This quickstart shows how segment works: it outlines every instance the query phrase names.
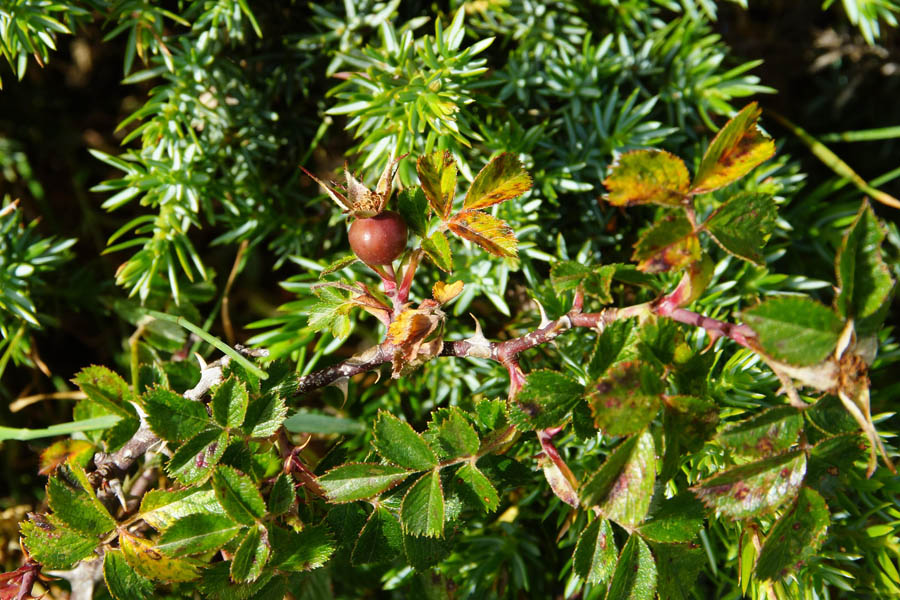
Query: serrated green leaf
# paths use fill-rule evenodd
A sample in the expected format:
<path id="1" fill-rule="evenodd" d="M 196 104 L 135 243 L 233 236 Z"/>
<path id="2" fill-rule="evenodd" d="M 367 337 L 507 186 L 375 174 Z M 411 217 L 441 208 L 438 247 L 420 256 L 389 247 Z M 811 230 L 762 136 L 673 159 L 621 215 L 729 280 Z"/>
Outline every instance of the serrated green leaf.
<path id="1" fill-rule="evenodd" d="M 517 241 L 513 231 L 506 222 L 481 211 L 471 210 L 463 210 L 455 215 L 448 223 L 448 228 L 455 234 L 478 245 L 491 254 L 501 257 L 517 257 Z"/>
<path id="2" fill-rule="evenodd" d="M 331 263 L 319 273 L 319 279 L 322 279 L 328 275 L 345 268 L 360 260 L 353 254 L 351 254 L 346 256 L 339 258 Z"/>
<path id="3" fill-rule="evenodd" d="M 527 429 L 541 429 L 558 426 L 563 423 L 574 406 L 580 401 L 584 391 L 584 386 L 568 376 L 556 371 L 544 370 L 536 370 L 529 373 L 523 386 L 516 395 L 514 401 L 509 406 L 509 418 L 517 427 Z"/>
<path id="4" fill-rule="evenodd" d="M 372 443 L 377 452 L 386 459 L 400 466 L 419 471 L 427 470 L 437 466 L 438 462 L 434 452 L 421 435 L 414 431 L 409 424 L 384 411 L 380 411 L 374 427 L 374 438 Z"/>
<path id="5" fill-rule="evenodd" d="M 718 514 L 737 519 L 751 517 L 770 512 L 795 496 L 804 478 L 806 471 L 806 456 L 800 449 L 736 467 L 708 478 L 690 488 L 706 506 Z"/>
<path id="6" fill-rule="evenodd" d="M 396 517 L 382 506 L 376 506 L 362 530 L 353 548 L 351 557 L 352 563 L 357 565 L 362 564 L 390 562 L 395 560 L 403 551 L 403 537 L 400 524 Z"/>
<path id="7" fill-rule="evenodd" d="M 120 548 L 126 561 L 134 570 L 137 574 L 148 579 L 171 582 L 190 581 L 200 576 L 200 564 L 190 559 L 176 558 L 170 558 L 157 551 L 149 541 L 135 536 L 125 531 L 121 531 L 119 537 Z"/>
<path id="8" fill-rule="evenodd" d="M 335 551 L 335 544 L 330 533 L 325 525 L 308 526 L 300 533 L 288 530 L 272 525 L 269 529 L 269 539 L 273 553 L 269 562 L 272 567 L 285 571 L 308 571 L 323 566 Z"/>
<path id="9" fill-rule="evenodd" d="M 633 436 L 618 446 L 602 466 L 582 487 L 580 495 L 585 506 L 598 506 L 603 515 L 629 528 L 638 525 L 648 513 L 656 476 L 656 460 L 654 443 L 651 433 L 644 432 Z"/>
<path id="10" fill-rule="evenodd" d="M 249 396 L 246 387 L 242 382 L 231 376 L 215 388 L 211 403 L 213 417 L 220 426 L 230 428 L 237 428 L 242 424 L 246 415 L 249 400 Z"/>
<path id="11" fill-rule="evenodd" d="M 420 536 L 404 534 L 403 539 L 404 550 L 407 563 L 418 571 L 424 571 L 434 566 L 449 555 L 453 548 L 453 543 L 452 539 Z"/>
<path id="12" fill-rule="evenodd" d="M 254 438 L 267 438 L 275 435 L 284 422 L 288 411 L 284 399 L 274 390 L 265 394 L 251 398 L 248 405 L 242 428 L 247 435 Z"/>
<path id="13" fill-rule="evenodd" d="M 741 192 L 720 207 L 705 221 L 704 226 L 718 244 L 729 253 L 759 266 L 764 266 L 764 257 L 761 250 L 775 227 L 777 219 L 777 208 L 772 196 L 753 192 Z"/>
<path id="14" fill-rule="evenodd" d="M 139 514 L 140 518 L 153 527 L 160 531 L 169 527 L 179 520 L 195 514 L 210 514 L 225 515 L 224 510 L 218 502 L 213 491 L 209 489 L 190 488 L 176 491 L 160 490 L 152 490 L 146 493 L 142 499 Z"/>
<path id="15" fill-rule="evenodd" d="M 452 253 L 445 234 L 441 231 L 437 231 L 427 238 L 422 239 L 422 248 L 428 258 L 440 269 L 445 272 L 449 273 L 453 271 Z"/>
<path id="16" fill-rule="evenodd" d="M 210 417 L 205 406 L 200 402 L 192 401 L 172 391 L 157 387 L 145 393 L 142 397 L 143 404 L 147 415 L 147 420 L 153 432 L 163 439 L 172 442 L 181 442 L 192 437 L 209 425 Z"/>
<path id="17" fill-rule="evenodd" d="M 176 557 L 203 553 L 219 549 L 238 534 L 242 527 L 227 516 L 220 514 L 209 514 L 199 513 L 186 516 L 176 521 L 164 531 L 157 541 L 156 548 L 161 552 L 171 557 Z"/>
<path id="18" fill-rule="evenodd" d="M 455 476 L 460 489 L 464 491 L 465 495 L 476 505 L 480 505 L 487 512 L 491 512 L 497 509 L 499 505 L 499 497 L 496 489 L 487 477 L 472 463 L 464 463 L 456 473 Z"/>
<path id="19" fill-rule="evenodd" d="M 692 493 L 682 493 L 671 498 L 662 500 L 657 507 L 652 508 L 647 520 L 640 526 L 639 531 L 642 536 L 650 540 L 667 543 L 688 542 L 694 539 L 702 528 L 704 520 L 704 508 L 702 504 Z"/>
<path id="20" fill-rule="evenodd" d="M 426 237 L 428 221 L 428 201 L 421 187 L 409 187 L 400 191 L 398 195 L 398 200 L 397 209 L 405 222 L 414 233 L 423 238 Z"/>
<path id="21" fill-rule="evenodd" d="M 47 486 L 48 503 L 57 518 L 67 526 L 81 533 L 97 536 L 111 531 L 117 524 L 96 497 L 83 468 L 71 463 L 59 466 L 55 475 L 49 478 Z"/>
<path id="22" fill-rule="evenodd" d="M 516 156 L 510 153 L 503 153 L 492 159 L 475 177 L 466 195 L 464 202 L 464 209 L 479 209 L 488 207 L 522 195 L 531 188 L 532 181 L 530 176 Z"/>
<path id="23" fill-rule="evenodd" d="M 314 331 L 328 331 L 336 338 L 341 339 L 350 334 L 350 321 L 348 316 L 354 305 L 347 296 L 331 287 L 324 287 L 313 290 L 319 301 L 309 308 L 307 325 Z"/>
<path id="24" fill-rule="evenodd" d="M 655 390 L 647 390 L 644 381 L 650 378 L 658 380 L 658 376 L 654 370 L 646 364 L 635 361 L 617 363 L 604 377 L 594 381 L 586 387 L 585 399 L 589 405 L 594 419 L 595 426 L 606 434 L 618 436 L 631 434 L 641 430 L 655 418 L 660 406 L 660 394 Z"/>
<path id="25" fill-rule="evenodd" d="M 212 476 L 211 483 L 217 498 L 228 515 L 237 522 L 247 525 L 253 525 L 265 515 L 266 509 L 265 503 L 256 485 L 249 476 L 229 466 L 219 465 L 215 470 Z"/>
<path id="26" fill-rule="evenodd" d="M 270 556 L 271 552 L 267 530 L 261 523 L 251 527 L 240 543 L 233 557 L 230 570 L 230 575 L 235 582 L 251 582 L 258 579 Z"/>
<path id="27" fill-rule="evenodd" d="M 765 352 L 782 361 L 799 366 L 813 365 L 823 360 L 833 352 L 843 327 L 842 321 L 832 310 L 819 303 L 807 298 L 798 296 L 778 296 L 766 300 L 742 313 L 744 321 L 757 333 L 760 345 Z"/>
<path id="28" fill-rule="evenodd" d="M 756 567 L 756 576 L 762 580 L 778 580 L 795 570 L 816 555 L 825 540 L 827 529 L 830 523 L 830 514 L 824 499 L 816 491 L 804 486 L 799 492 L 796 501 L 785 511 L 772 528 L 767 537 L 759 556 Z"/>
<path id="29" fill-rule="evenodd" d="M 128 564 L 121 551 L 109 549 L 104 555 L 103 574 L 105 583 L 110 595 L 116 600 L 145 600 L 152 597 L 155 587 L 151 581 L 137 573 Z"/>
<path id="30" fill-rule="evenodd" d="M 597 340 L 587 368 L 588 375 L 595 380 L 604 376 L 609 368 L 617 362 L 629 360 L 637 357 L 638 329 L 635 319 L 627 319 L 614 322 L 605 327 Z"/>
<path id="31" fill-rule="evenodd" d="M 632 534 L 626 543 L 618 559 L 607 597 L 625 600 L 652 600 L 655 596 L 657 581 L 657 570 L 654 558 L 647 544 L 636 534 Z"/>
<path id="32" fill-rule="evenodd" d="M 883 260 L 881 247 L 885 234 L 867 200 L 862 206 L 855 220 L 848 230 L 844 237 L 835 262 L 838 285 L 840 290 L 836 303 L 838 310 L 843 317 L 856 319 L 855 327 L 858 335 L 877 331 L 878 327 L 883 319 L 894 284 L 888 267 Z"/>
<path id="33" fill-rule="evenodd" d="M 772 156 L 775 151 L 774 142 L 760 131 L 756 124 L 762 111 L 755 101 L 744 108 L 721 129 L 706 150 L 691 187 L 691 192 L 695 194 L 705 193 L 718 189 L 735 181 Z"/>
<path id="34" fill-rule="evenodd" d="M 373 497 L 403 481 L 413 471 L 389 465 L 370 463 L 351 463 L 342 465 L 330 470 L 318 478 L 318 482 L 325 491 L 330 502 L 349 502 Z"/>
<path id="35" fill-rule="evenodd" d="M 613 530 L 608 520 L 597 518 L 585 528 L 579 537 L 573 557 L 573 568 L 576 574 L 589 583 L 598 584 L 609 581 L 614 572 L 618 556 L 618 549 L 616 548 Z"/>
<path id="36" fill-rule="evenodd" d="M 504 419 L 505 413 L 505 401 L 498 399 L 479 399 L 475 405 L 475 410 L 478 418 L 479 428 L 484 431 L 489 431 L 494 430 L 500 427 Z"/>
<path id="37" fill-rule="evenodd" d="M 683 161 L 678 157 L 668 152 L 657 150 L 639 150 L 622 154 L 612 166 L 609 176 L 603 182 L 608 191 L 606 198 L 609 203 L 618 206 L 627 206 L 650 203 L 666 206 L 678 206 L 683 202 L 689 186 L 689 174 Z"/>
<path id="38" fill-rule="evenodd" d="M 438 151 L 419 157 L 416 167 L 422 190 L 429 204 L 436 214 L 443 220 L 447 220 L 451 210 L 455 192 L 457 173 L 457 166 L 451 154 L 445 151 Z"/>
<path id="39" fill-rule="evenodd" d="M 701 259 L 701 252 L 699 240 L 690 222 L 681 212 L 656 221 L 644 232 L 636 243 L 632 261 L 638 261 L 638 269 L 645 273 L 652 274 L 681 269 Z"/>
<path id="40" fill-rule="evenodd" d="M 445 506 L 440 476 L 440 472 L 436 470 L 426 473 L 409 489 L 404 497 L 401 508 L 401 523 L 405 532 L 415 536 L 442 537 L 445 511 Z"/>
<path id="41" fill-rule="evenodd" d="M 429 429 L 426 435 L 431 446 L 441 459 L 447 459 L 474 455 L 478 451 L 480 444 L 479 437 L 472 426 L 457 407 L 452 407 L 448 409 L 440 409 L 432 413 L 432 420 L 429 424 Z"/>
<path id="42" fill-rule="evenodd" d="M 574 261 L 557 261 L 551 268 L 551 284 L 558 295 L 576 288 L 580 285 L 586 295 L 596 297 L 602 303 L 607 303 L 612 301 L 610 290 L 613 277 L 616 271 L 616 265 L 602 265 L 594 267 L 590 267 Z"/>
<path id="43" fill-rule="evenodd" d="M 166 469 L 167 473 L 184 485 L 197 485 L 206 479 L 218 462 L 227 447 L 228 439 L 227 433 L 217 428 L 210 428 L 199 433 L 179 447 L 169 460 Z"/>
<path id="44" fill-rule="evenodd" d="M 70 569 L 79 561 L 93 554 L 95 548 L 99 545 L 100 541 L 96 536 L 89 536 L 69 528 L 52 515 L 46 518 L 40 515 L 33 515 L 30 520 L 21 522 L 20 527 L 24 545 L 30 555 L 44 567 L 50 569 Z"/>
<path id="45" fill-rule="evenodd" d="M 748 419 L 730 426 L 717 435 L 719 442 L 737 454 L 752 457 L 764 457 L 782 452 L 790 448 L 796 441 L 803 426 L 803 417 L 798 409 L 788 406 L 771 408 Z"/>
<path id="46" fill-rule="evenodd" d="M 269 514 L 274 515 L 279 515 L 288 511 L 292 506 L 295 499 L 295 494 L 294 485 L 290 477 L 286 473 L 281 473 L 276 479 L 269 494 L 267 502 L 267 506 Z"/>
<path id="47" fill-rule="evenodd" d="M 92 401 L 102 405 L 113 414 L 126 418 L 134 416 L 133 408 L 127 405 L 135 401 L 135 397 L 128 384 L 117 374 L 106 367 L 93 365 L 81 370 L 72 380 L 88 397 Z"/>
<path id="48" fill-rule="evenodd" d="M 839 490 L 852 484 L 855 462 L 864 458 L 868 449 L 868 445 L 860 433 L 856 432 L 836 436 L 820 440 L 810 449 L 806 476 L 804 480 L 805 484 L 814 488 L 824 495 L 832 496 Z"/>
<path id="49" fill-rule="evenodd" d="M 657 585 L 659 597 L 668 600 L 691 600 L 695 597 L 693 593 L 697 586 L 697 578 L 706 561 L 706 556 L 699 544 L 681 544 L 651 543 L 651 549 L 654 556 L 658 572 Z"/>

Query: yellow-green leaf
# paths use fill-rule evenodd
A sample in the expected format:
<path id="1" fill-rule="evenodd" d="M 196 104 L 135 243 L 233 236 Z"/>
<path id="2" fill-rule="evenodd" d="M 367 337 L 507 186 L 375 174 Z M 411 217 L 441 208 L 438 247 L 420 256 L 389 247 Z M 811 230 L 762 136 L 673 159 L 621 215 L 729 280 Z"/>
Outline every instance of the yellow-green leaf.
<path id="1" fill-rule="evenodd" d="M 763 162 L 769 159 L 775 152 L 774 142 L 760 131 L 756 124 L 762 111 L 754 101 L 745 107 L 722 128 L 707 149 L 695 176 L 691 189 L 692 193 L 697 194 L 709 192 L 718 189 L 735 181 Z"/>
<path id="2" fill-rule="evenodd" d="M 532 182 L 531 178 L 517 157 L 510 153 L 503 153 L 491 160 L 478 174 L 473 181 L 466 195 L 464 209 L 474 209 L 485 208 L 519 196 L 531 189 Z"/>
<path id="3" fill-rule="evenodd" d="M 457 167 L 452 155 L 448 152 L 437 151 L 420 157 L 417 162 L 416 169 L 418 173 L 422 189 L 432 209 L 443 221 L 449 217 L 455 193 L 457 174 Z"/>
<path id="4" fill-rule="evenodd" d="M 119 538 L 120 547 L 126 561 L 138 574 L 149 579 L 172 582 L 191 581 L 199 576 L 199 563 L 189 559 L 183 559 L 169 558 L 155 548 L 149 541 L 132 535 L 125 531 L 121 531 Z"/>
<path id="5" fill-rule="evenodd" d="M 477 244 L 490 253 L 501 257 L 517 257 L 517 241 L 512 229 L 503 221 L 481 211 L 465 210 L 454 216 L 448 224 L 449 229 L 455 234 Z"/>
<path id="6" fill-rule="evenodd" d="M 688 192 L 690 177 L 684 162 L 673 154 L 659 150 L 640 150 L 622 154 L 611 168 L 610 174 L 603 182 L 608 191 L 606 198 L 609 203 L 618 206 L 627 206 L 650 203 L 668 206 L 679 206 Z"/>

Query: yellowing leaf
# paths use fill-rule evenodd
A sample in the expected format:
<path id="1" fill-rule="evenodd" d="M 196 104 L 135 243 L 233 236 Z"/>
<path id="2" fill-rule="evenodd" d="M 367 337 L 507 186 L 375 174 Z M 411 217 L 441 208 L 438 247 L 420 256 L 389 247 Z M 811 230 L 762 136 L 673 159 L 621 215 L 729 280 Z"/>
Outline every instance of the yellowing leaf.
<path id="1" fill-rule="evenodd" d="M 446 284 L 441 281 L 437 281 L 434 285 L 432 291 L 433 298 L 440 304 L 445 304 L 459 295 L 464 287 L 463 281 L 458 280 L 450 284 Z"/>
<path id="2" fill-rule="evenodd" d="M 54 443 L 41 452 L 40 459 L 40 474 L 48 474 L 52 472 L 60 465 L 70 460 L 84 468 L 93 456 L 94 445 L 90 442 L 85 440 L 64 439 Z"/>
<path id="3" fill-rule="evenodd" d="M 718 189 L 735 181 L 763 162 L 769 159 L 775 152 L 774 142 L 760 131 L 756 125 L 761 112 L 756 102 L 748 105 L 721 129 L 708 148 L 697 171 L 691 190 L 695 194 L 705 193 Z"/>
<path id="4" fill-rule="evenodd" d="M 638 261 L 638 269 L 647 273 L 657 273 L 680 269 L 687 265 L 700 259 L 700 244 L 691 224 L 682 214 L 669 216 L 656 222 L 653 226 L 644 233 L 635 245 L 635 249 L 632 259 Z"/>
<path id="5" fill-rule="evenodd" d="M 503 153 L 493 159 L 478 173 L 467 192 L 464 204 L 464 209 L 474 209 L 485 208 L 519 196 L 529 190 L 533 184 L 531 178 L 517 157 L 510 153 Z"/>
<path id="6" fill-rule="evenodd" d="M 407 373 L 439 354 L 443 348 L 442 332 L 445 315 L 438 307 L 437 303 L 431 300 L 424 300 L 418 309 L 405 309 L 390 326 L 388 332 L 388 340 L 396 347 L 392 359 L 394 378 Z"/>
<path id="7" fill-rule="evenodd" d="M 150 579 L 173 582 L 190 581 L 199 577 L 199 564 L 191 560 L 170 558 L 166 556 L 152 546 L 150 542 L 121 530 L 119 538 L 120 546 L 124 557 L 130 566 L 139 574 Z"/>
<path id="8" fill-rule="evenodd" d="M 442 220 L 446 220 L 450 213 L 455 193 L 457 174 L 457 166 L 450 153 L 437 151 L 431 154 L 421 156 L 418 160 L 416 166 L 422 188 L 430 206 Z"/>
<path id="9" fill-rule="evenodd" d="M 511 228 L 503 221 L 483 212 L 470 210 L 464 210 L 454 216 L 448 225 L 450 230 L 455 234 L 477 244 L 490 253 L 497 256 L 512 257 L 517 256 L 517 241 Z"/>
<path id="10" fill-rule="evenodd" d="M 623 154 L 612 167 L 610 175 L 603 182 L 608 191 L 606 198 L 609 203 L 618 206 L 626 206 L 650 203 L 668 206 L 679 206 L 688 191 L 690 178 L 684 162 L 676 156 L 667 152 L 658 150 L 641 150 Z"/>

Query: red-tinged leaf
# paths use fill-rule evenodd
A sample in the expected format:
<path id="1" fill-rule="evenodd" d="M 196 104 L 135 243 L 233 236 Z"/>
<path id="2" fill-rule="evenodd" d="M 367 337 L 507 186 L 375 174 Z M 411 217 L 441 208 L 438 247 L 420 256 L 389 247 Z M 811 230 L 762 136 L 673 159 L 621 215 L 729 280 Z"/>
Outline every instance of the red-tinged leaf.
<path id="1" fill-rule="evenodd" d="M 808 560 L 814 557 L 825 540 L 827 529 L 830 523 L 830 514 L 825 501 L 819 493 L 810 488 L 804 487 L 800 491 L 794 504 L 786 510 L 772 528 L 760 553 L 756 568 L 756 576 L 763 580 L 779 580 L 801 566 Z"/>
<path id="2" fill-rule="evenodd" d="M 700 242 L 691 224 L 685 216 L 680 214 L 670 215 L 656 223 L 644 233 L 635 245 L 635 249 L 632 260 L 639 261 L 638 269 L 646 273 L 658 273 L 680 269 L 699 260 L 701 256 Z"/>
<path id="3" fill-rule="evenodd" d="M 754 101 L 745 107 L 720 130 L 706 151 L 695 176 L 691 191 L 695 194 L 705 193 L 718 189 L 735 181 L 763 162 L 769 159 L 775 152 L 774 142 L 760 131 L 756 124 L 762 111 Z"/>
<path id="4" fill-rule="evenodd" d="M 480 246 L 491 254 L 504 257 L 517 257 L 517 242 L 512 229 L 503 221 L 483 212 L 470 210 L 464 210 L 453 217 L 448 224 L 449 229 L 455 234 Z"/>
<path id="5" fill-rule="evenodd" d="M 581 492 L 582 502 L 585 506 L 598 506 L 604 516 L 630 528 L 640 523 L 648 513 L 656 476 L 656 453 L 652 435 L 645 431 L 630 438 L 618 446 L 598 471 L 583 484 Z"/>
<path id="6" fill-rule="evenodd" d="M 625 361 L 613 366 L 605 377 L 596 380 L 587 386 L 585 398 L 589 405 L 594 418 L 594 425 L 606 434 L 618 436 L 631 434 L 641 430 L 655 418 L 660 406 L 660 394 L 644 385 L 643 381 L 649 378 L 658 380 L 658 375 L 648 365 L 635 361 Z"/>
<path id="7" fill-rule="evenodd" d="M 519 196 L 528 191 L 532 185 L 531 178 L 517 157 L 510 153 L 503 153 L 491 160 L 478 174 L 473 181 L 466 195 L 464 209 L 476 209 L 485 208 Z"/>
<path id="8" fill-rule="evenodd" d="M 806 456 L 800 449 L 785 453 L 755 462 L 743 464 L 708 478 L 690 488 L 707 506 L 718 514 L 737 519 L 747 518 L 769 513 L 797 494 L 806 472 Z"/>
<path id="9" fill-rule="evenodd" d="M 84 440 L 65 439 L 54 443 L 41 452 L 40 459 L 40 474 L 48 474 L 54 471 L 58 467 L 69 460 L 82 467 L 86 467 L 88 462 L 91 460 L 95 446 L 91 442 Z"/>
<path id="10" fill-rule="evenodd" d="M 578 575 L 590 583 L 596 584 L 609 581 L 613 574 L 618 557 L 618 551 L 615 544 L 614 533 L 609 521 L 598 517 L 591 524 L 587 526 L 579 537 L 573 557 L 573 568 Z"/>
<path id="11" fill-rule="evenodd" d="M 688 171 L 683 161 L 675 155 L 659 150 L 640 150 L 622 154 L 612 167 L 610 175 L 603 182 L 608 191 L 606 198 L 609 203 L 618 206 L 627 206 L 650 203 L 667 206 L 680 206 L 688 191 L 690 179 Z"/>
<path id="12" fill-rule="evenodd" d="M 455 193 L 457 174 L 457 167 L 452 155 L 448 152 L 437 151 L 419 158 L 416 166 L 422 189 L 432 209 L 443 220 L 447 220 L 450 214 Z"/>

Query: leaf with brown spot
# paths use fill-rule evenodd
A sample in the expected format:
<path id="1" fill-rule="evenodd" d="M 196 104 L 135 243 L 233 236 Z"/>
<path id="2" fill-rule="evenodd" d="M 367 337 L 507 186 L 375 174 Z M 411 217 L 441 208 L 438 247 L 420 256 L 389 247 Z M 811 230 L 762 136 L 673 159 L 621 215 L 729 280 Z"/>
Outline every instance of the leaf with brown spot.
<path id="1" fill-rule="evenodd" d="M 71 461 L 83 468 L 87 466 L 93 456 L 95 446 L 91 442 L 84 440 L 64 439 L 54 443 L 42 451 L 40 457 L 40 474 L 45 475 L 53 472 L 57 467 L 66 462 Z"/>
<path id="2" fill-rule="evenodd" d="M 657 221 L 646 231 L 642 235 L 635 245 L 632 260 L 639 261 L 637 269 L 650 274 L 678 270 L 701 259 L 701 252 L 699 240 L 691 224 L 683 214 L 679 213 Z"/>
<path id="3" fill-rule="evenodd" d="M 170 582 L 181 582 L 195 580 L 200 574 L 200 563 L 191 559 L 169 558 L 153 547 L 149 541 L 133 535 L 121 529 L 119 537 L 120 548 L 126 561 L 138 574 L 149 579 Z"/>
<path id="4" fill-rule="evenodd" d="M 827 529 L 830 523 L 830 515 L 827 504 L 820 494 L 808 487 L 802 487 L 794 504 L 785 511 L 769 532 L 756 564 L 756 576 L 762 580 L 779 580 L 800 567 L 808 560 L 815 557 L 826 538 Z"/>
<path id="5" fill-rule="evenodd" d="M 691 187 L 691 193 L 696 194 L 706 193 L 723 187 L 735 181 L 772 156 L 775 151 L 774 142 L 760 131 L 756 124 L 762 111 L 755 101 L 745 107 L 720 130 L 708 148 L 695 175 L 694 181 Z"/>
<path id="6" fill-rule="evenodd" d="M 473 181 L 466 195 L 464 209 L 482 209 L 519 196 L 528 191 L 532 185 L 531 178 L 517 157 L 510 153 L 503 153 L 492 159 L 478 174 Z"/>
<path id="7" fill-rule="evenodd" d="M 449 284 L 447 284 L 441 281 L 437 281 L 434 285 L 432 291 L 433 298 L 440 304 L 446 304 L 458 296 L 462 292 L 464 285 L 463 281 L 459 280 Z"/>
<path id="8" fill-rule="evenodd" d="M 417 160 L 416 168 L 423 191 L 431 208 L 442 220 L 446 221 L 450 214 L 455 193 L 457 174 L 457 166 L 451 154 L 445 151 L 438 151 L 422 156 Z"/>
<path id="9" fill-rule="evenodd" d="M 490 253 L 502 257 L 517 257 L 517 241 L 512 229 L 503 221 L 481 211 L 469 210 L 464 210 L 457 214 L 449 221 L 448 226 L 453 233 L 478 245 Z"/>
<path id="10" fill-rule="evenodd" d="M 595 426 L 606 434 L 618 436 L 634 433 L 642 429 L 655 418 L 660 406 L 660 394 L 645 390 L 642 381 L 652 377 L 658 379 L 658 375 L 646 364 L 635 361 L 626 361 L 613 366 L 606 376 L 588 385 L 585 397 L 593 414 Z"/>
<path id="11" fill-rule="evenodd" d="M 807 462 L 805 453 L 799 449 L 729 469 L 706 479 L 690 488 L 707 506 L 718 514 L 737 519 L 752 517 L 771 512 L 796 495 L 805 476 Z"/>
<path id="12" fill-rule="evenodd" d="M 633 436 L 619 445 L 597 472 L 585 482 L 581 490 L 581 498 L 585 506 L 597 506 L 603 515 L 628 528 L 638 525 L 648 513 L 657 471 L 655 447 L 652 435 L 648 431 Z"/>
<path id="13" fill-rule="evenodd" d="M 606 199 L 610 204 L 617 206 L 628 206 L 651 203 L 666 206 L 679 206 L 685 198 L 688 191 L 690 176 L 684 163 L 679 157 L 664 151 L 651 149 L 634 151 L 622 154 L 612 166 L 610 174 L 603 182 L 608 191 Z"/>

